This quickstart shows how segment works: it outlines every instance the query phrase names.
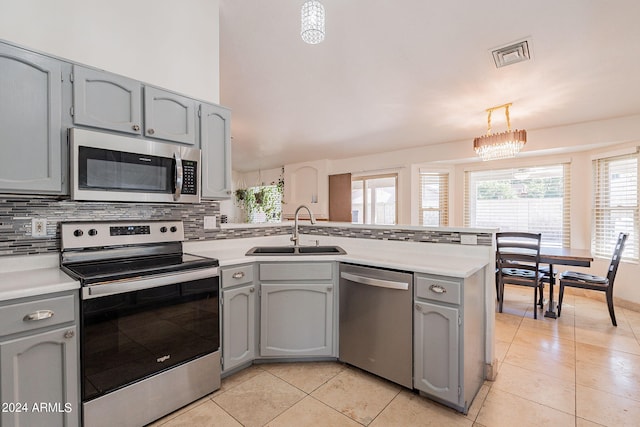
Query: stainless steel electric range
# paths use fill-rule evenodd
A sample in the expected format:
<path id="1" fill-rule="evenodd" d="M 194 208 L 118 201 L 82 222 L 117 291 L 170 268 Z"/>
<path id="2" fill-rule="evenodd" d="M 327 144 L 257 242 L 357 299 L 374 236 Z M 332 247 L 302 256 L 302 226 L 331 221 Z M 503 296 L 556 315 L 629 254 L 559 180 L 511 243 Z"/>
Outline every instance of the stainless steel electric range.
<path id="1" fill-rule="evenodd" d="M 115 222 L 66 222 L 61 224 L 62 251 L 61 256 L 61 269 L 81 282 L 81 327 L 80 332 L 83 424 L 87 426 L 138 426 L 146 424 L 220 388 L 219 273 L 217 260 L 183 253 L 184 230 L 182 221 L 119 221 Z"/>

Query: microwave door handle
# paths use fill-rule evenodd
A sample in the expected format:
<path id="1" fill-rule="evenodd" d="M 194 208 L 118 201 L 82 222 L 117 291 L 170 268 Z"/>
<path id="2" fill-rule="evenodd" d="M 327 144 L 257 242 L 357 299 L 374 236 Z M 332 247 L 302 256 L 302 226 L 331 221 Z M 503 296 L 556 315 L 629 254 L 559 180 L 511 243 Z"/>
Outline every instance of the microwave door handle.
<path id="1" fill-rule="evenodd" d="M 176 201 L 180 199 L 183 181 L 183 170 L 182 161 L 179 153 L 174 153 L 175 163 L 175 190 L 173 198 Z"/>

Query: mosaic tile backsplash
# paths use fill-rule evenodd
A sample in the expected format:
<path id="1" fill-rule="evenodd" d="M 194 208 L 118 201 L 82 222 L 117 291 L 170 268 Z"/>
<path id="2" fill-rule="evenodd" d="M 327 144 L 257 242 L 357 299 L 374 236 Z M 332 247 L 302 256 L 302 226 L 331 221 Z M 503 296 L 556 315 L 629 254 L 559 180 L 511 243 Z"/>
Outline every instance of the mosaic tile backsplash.
<path id="1" fill-rule="evenodd" d="M 233 239 L 288 234 L 292 233 L 292 225 L 268 227 L 219 229 L 205 230 L 203 226 L 204 216 L 220 216 L 219 202 L 204 202 L 197 204 L 111 203 L 97 202 L 81 202 L 43 197 L 34 198 L 0 197 L 0 256 L 39 254 L 60 251 L 60 221 L 157 220 L 183 220 L 185 228 L 185 240 L 194 240 Z M 448 231 L 390 229 L 352 227 L 339 227 L 302 225 L 299 229 L 303 234 L 387 240 L 459 244 L 461 233 Z M 47 219 L 47 237 L 31 237 L 32 218 Z M 492 245 L 492 234 L 478 234 L 478 245 Z"/>
<path id="2" fill-rule="evenodd" d="M 185 235 L 188 240 L 215 238 L 219 230 L 203 230 L 204 216 L 219 216 L 219 202 L 205 202 L 197 204 L 112 203 L 96 202 L 81 202 L 48 198 L 17 198 L 0 198 L 0 255 L 17 255 L 43 253 L 60 251 L 60 230 L 59 223 L 63 221 L 98 221 L 121 220 L 146 220 L 150 219 L 183 220 L 185 228 Z M 47 237 L 31 237 L 32 218 L 47 219 Z"/>

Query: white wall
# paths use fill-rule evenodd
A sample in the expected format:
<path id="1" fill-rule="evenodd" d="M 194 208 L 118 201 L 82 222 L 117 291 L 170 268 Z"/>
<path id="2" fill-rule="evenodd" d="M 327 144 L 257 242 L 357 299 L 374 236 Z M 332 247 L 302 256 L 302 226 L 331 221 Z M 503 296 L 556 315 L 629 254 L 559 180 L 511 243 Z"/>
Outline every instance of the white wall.
<path id="1" fill-rule="evenodd" d="M 207 101 L 219 103 L 219 0 L 213 0 L 27 0 L 0 0 L 0 39 L 43 52 L 126 76 Z"/>

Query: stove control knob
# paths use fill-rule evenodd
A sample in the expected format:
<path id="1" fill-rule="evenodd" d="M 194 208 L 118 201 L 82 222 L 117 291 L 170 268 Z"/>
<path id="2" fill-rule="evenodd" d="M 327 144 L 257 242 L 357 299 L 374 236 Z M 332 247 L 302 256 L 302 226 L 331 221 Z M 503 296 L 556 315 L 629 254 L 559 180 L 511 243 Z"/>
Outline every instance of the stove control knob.
<path id="1" fill-rule="evenodd" d="M 76 229 L 73 233 L 74 236 L 76 237 L 80 237 L 84 234 L 82 230 L 80 229 Z"/>
<path id="2" fill-rule="evenodd" d="M 160 229 L 161 233 L 166 233 L 168 231 L 167 227 L 163 226 Z"/>
<path id="3" fill-rule="evenodd" d="M 98 231 L 95 229 L 90 229 L 88 232 L 88 233 L 90 236 L 94 236 L 98 234 Z"/>
<path id="4" fill-rule="evenodd" d="M 172 226 L 170 229 L 171 232 L 175 232 L 177 231 L 177 227 L 176 226 Z"/>

